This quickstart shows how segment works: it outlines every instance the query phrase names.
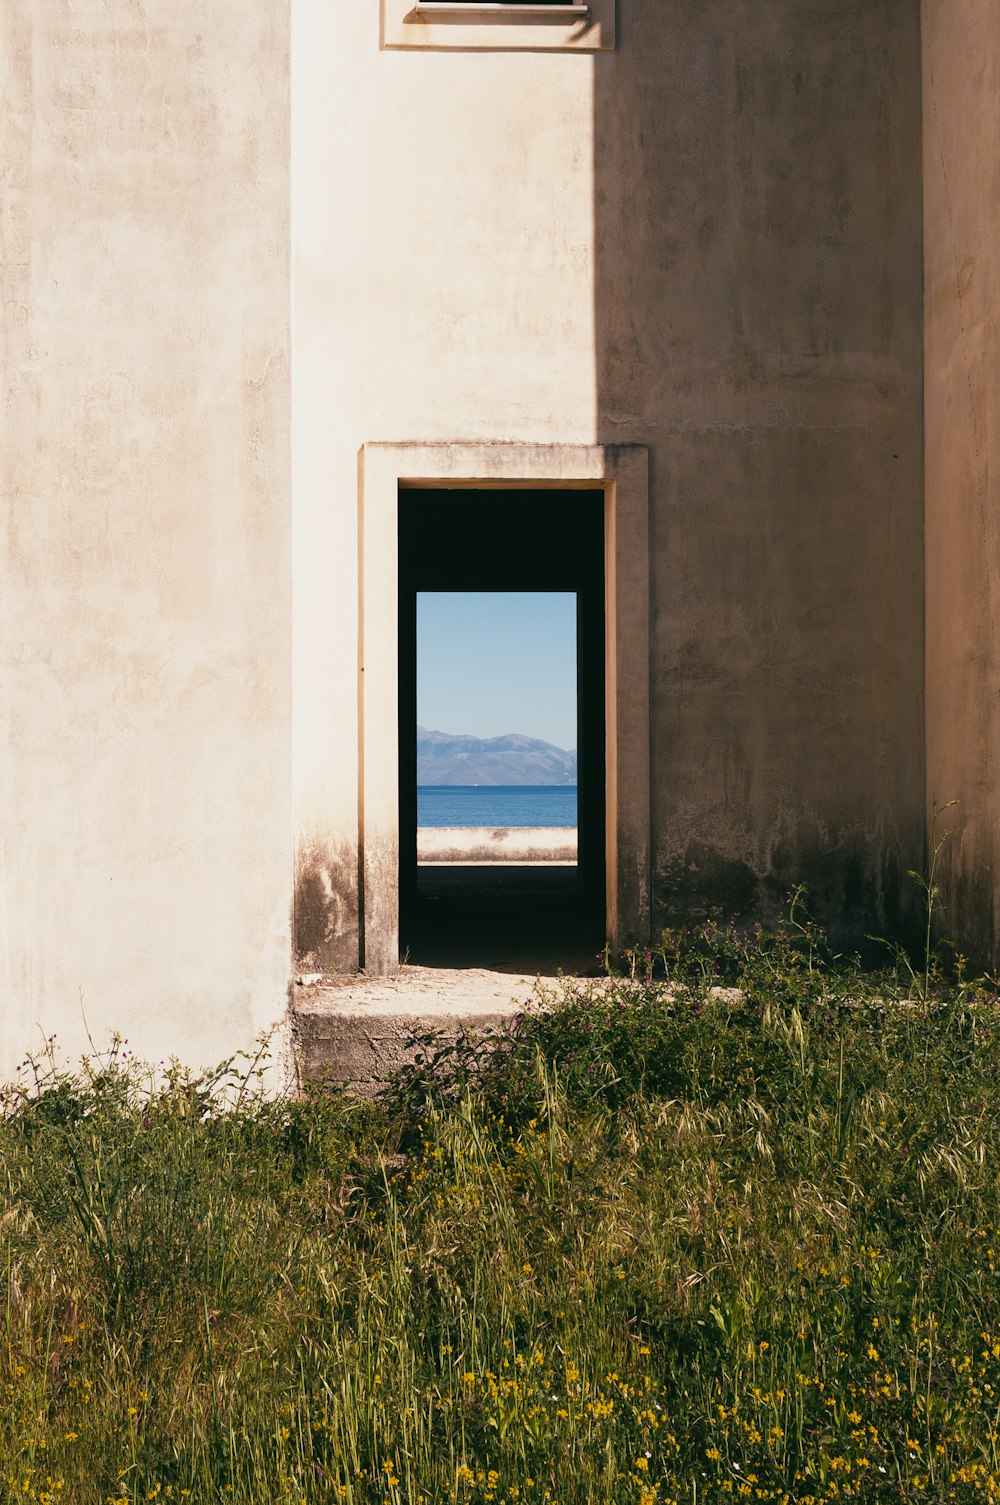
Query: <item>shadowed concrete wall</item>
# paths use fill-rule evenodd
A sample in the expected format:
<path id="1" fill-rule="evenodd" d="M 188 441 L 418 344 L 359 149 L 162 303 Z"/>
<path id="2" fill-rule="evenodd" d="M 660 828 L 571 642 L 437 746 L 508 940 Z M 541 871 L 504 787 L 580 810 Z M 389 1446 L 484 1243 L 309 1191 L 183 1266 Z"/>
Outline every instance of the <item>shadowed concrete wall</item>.
<path id="1" fill-rule="evenodd" d="M 596 319 L 599 439 L 646 441 L 652 453 L 653 723 L 652 764 L 656 920 L 689 919 L 707 911 L 774 913 L 792 883 L 809 882 L 815 911 L 843 931 L 894 930 L 904 921 L 905 872 L 923 853 L 920 97 L 917 0 L 725 0 L 621 0 L 617 53 L 595 59 Z"/>
<path id="2" fill-rule="evenodd" d="M 997 925 L 1000 913 L 1000 419 L 1000 19 L 995 0 L 925 0 L 922 16 L 924 115 L 925 346 L 928 803 L 959 801 L 939 822 L 954 833 L 941 855 L 945 931 L 981 965 L 1000 965 Z"/>
<path id="3" fill-rule="evenodd" d="M 286 0 L 73 0 L 7 0 L 0 13 L 4 348 L 2 605 L 3 799 L 3 1074 L 53 1029 L 71 1053 L 85 1045 L 81 1008 L 98 1047 L 114 1027 L 142 1054 L 211 1061 L 244 1045 L 286 1009 L 291 881 L 288 355 L 288 21 Z"/>

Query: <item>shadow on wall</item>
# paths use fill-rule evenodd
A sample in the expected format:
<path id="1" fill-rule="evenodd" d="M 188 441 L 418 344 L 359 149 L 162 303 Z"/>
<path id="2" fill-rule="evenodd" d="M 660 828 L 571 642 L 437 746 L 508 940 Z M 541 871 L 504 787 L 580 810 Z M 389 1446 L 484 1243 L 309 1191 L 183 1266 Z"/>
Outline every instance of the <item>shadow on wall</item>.
<path id="1" fill-rule="evenodd" d="M 595 57 L 595 305 L 600 440 L 646 442 L 651 452 L 652 675 L 654 926 L 713 910 L 771 918 L 794 883 L 810 883 L 815 913 L 842 937 L 906 931 L 913 913 L 905 871 L 923 864 L 921 221 L 918 5 L 867 1 L 777 0 L 706 6 L 699 0 L 619 0 L 618 51 Z"/>

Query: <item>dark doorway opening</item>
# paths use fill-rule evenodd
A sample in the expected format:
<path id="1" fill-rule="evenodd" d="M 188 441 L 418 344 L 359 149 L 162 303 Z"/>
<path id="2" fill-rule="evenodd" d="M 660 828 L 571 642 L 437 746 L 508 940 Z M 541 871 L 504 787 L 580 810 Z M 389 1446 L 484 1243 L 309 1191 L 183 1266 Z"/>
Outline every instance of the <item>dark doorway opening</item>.
<path id="1" fill-rule="evenodd" d="M 400 951 L 416 964 L 444 966 L 476 966 L 515 971 L 590 971 L 604 941 L 606 920 L 605 796 L 604 491 L 400 488 L 399 500 L 399 725 Z M 575 866 L 417 866 L 417 597 L 419 592 L 475 592 L 573 592 L 577 603 L 577 862 Z"/>

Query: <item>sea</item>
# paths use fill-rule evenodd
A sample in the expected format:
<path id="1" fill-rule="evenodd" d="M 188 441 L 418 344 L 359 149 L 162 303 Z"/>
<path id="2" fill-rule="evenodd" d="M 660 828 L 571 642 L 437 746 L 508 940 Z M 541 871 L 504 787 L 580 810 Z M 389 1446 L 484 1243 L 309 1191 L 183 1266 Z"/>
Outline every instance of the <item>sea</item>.
<path id="1" fill-rule="evenodd" d="M 449 786 L 417 786 L 417 824 L 422 827 L 577 827 L 577 786 Z"/>

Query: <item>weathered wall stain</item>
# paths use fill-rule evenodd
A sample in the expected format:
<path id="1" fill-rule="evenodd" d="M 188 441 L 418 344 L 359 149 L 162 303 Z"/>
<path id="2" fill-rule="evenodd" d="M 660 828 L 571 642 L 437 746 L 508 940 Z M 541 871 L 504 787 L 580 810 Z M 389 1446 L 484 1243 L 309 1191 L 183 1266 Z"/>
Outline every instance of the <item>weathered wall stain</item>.
<path id="1" fill-rule="evenodd" d="M 906 875 L 899 850 L 881 848 L 866 832 L 841 833 L 835 847 L 816 842 L 796 848 L 778 845 L 756 869 L 746 861 L 692 840 L 682 853 L 661 857 L 657 867 L 654 934 L 660 926 L 691 926 L 709 918 L 743 925 L 755 919 L 774 926 L 787 917 L 792 894 L 802 887 L 799 915 L 821 920 L 835 945 L 860 951 L 871 960 L 885 961 L 889 955 L 882 942 L 918 943 L 922 913 L 919 889 Z"/>
<path id="2" fill-rule="evenodd" d="M 364 832 L 362 862 L 362 926 L 361 963 L 371 975 L 390 976 L 399 968 L 399 917 L 397 901 L 399 864 L 399 838 L 396 830 L 375 829 L 370 823 Z"/>
<path id="3" fill-rule="evenodd" d="M 294 903 L 295 956 L 297 968 L 305 972 L 340 972 L 357 970 L 359 955 L 359 898 L 357 849 L 353 844 L 314 842 L 300 849 L 296 864 Z"/>

